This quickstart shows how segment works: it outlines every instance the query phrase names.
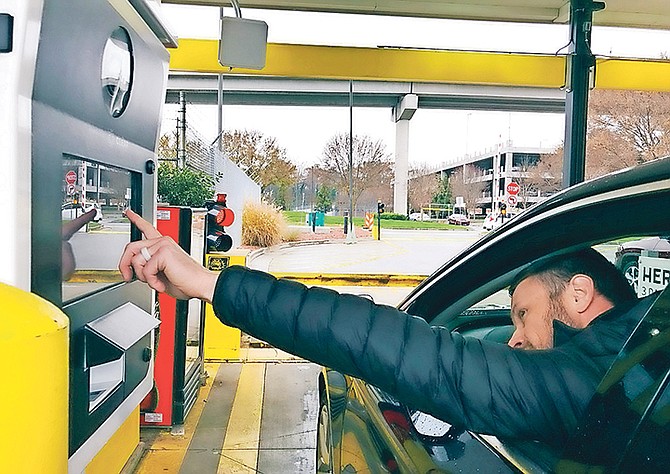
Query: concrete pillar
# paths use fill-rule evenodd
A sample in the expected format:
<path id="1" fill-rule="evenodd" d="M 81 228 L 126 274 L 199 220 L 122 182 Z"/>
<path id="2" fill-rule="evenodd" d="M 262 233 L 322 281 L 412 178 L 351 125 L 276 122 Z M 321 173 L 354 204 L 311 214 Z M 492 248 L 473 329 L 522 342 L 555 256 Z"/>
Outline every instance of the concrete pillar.
<path id="1" fill-rule="evenodd" d="M 396 124 L 395 157 L 395 164 L 394 169 L 395 173 L 394 190 L 394 201 L 393 212 L 400 214 L 407 214 L 408 184 L 408 161 L 409 139 L 409 120 L 398 120 Z"/>
<path id="2" fill-rule="evenodd" d="M 393 115 L 396 125 L 395 161 L 394 200 L 393 212 L 400 214 L 407 214 L 408 182 L 408 163 L 409 141 L 409 122 L 418 107 L 418 96 L 414 94 L 406 94 L 395 107 Z"/>

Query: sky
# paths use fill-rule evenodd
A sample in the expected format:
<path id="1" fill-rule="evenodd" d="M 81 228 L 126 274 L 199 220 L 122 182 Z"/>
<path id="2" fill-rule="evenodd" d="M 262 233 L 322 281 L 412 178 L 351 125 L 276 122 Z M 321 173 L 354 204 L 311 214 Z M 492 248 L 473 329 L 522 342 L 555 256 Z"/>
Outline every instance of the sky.
<path id="1" fill-rule="evenodd" d="M 262 20 L 268 22 L 268 42 L 368 47 L 389 46 L 554 54 L 563 50 L 570 36 L 566 25 L 539 25 L 373 16 L 367 15 L 330 14 L 242 9 L 243 18 Z M 561 144 L 564 132 L 564 114 L 537 113 L 434 110 L 419 109 L 410 122 L 409 164 L 435 166 L 496 147 L 500 142 L 511 140 L 515 146 L 552 148 Z M 319 162 L 326 142 L 336 133 L 349 133 L 349 109 L 344 107 L 334 108 L 271 106 L 224 106 L 223 128 L 257 130 L 268 136 L 275 137 L 279 145 L 286 149 L 288 158 L 303 169 Z M 670 51 L 670 32 L 595 27 L 592 36 L 592 49 L 595 54 L 619 57 L 658 58 Z M 163 5 L 162 12 L 173 33 L 180 38 L 219 38 L 219 8 Z M 395 143 L 395 125 L 391 118 L 391 110 L 383 108 L 355 108 L 353 114 L 354 135 L 367 135 L 386 144 L 388 153 L 392 153 Z M 197 129 L 209 143 L 216 138 L 218 122 L 216 106 L 187 105 L 187 122 Z M 165 105 L 163 113 L 162 134 L 176 129 L 177 106 Z M 224 15 L 234 16 L 233 8 L 225 8 Z"/>

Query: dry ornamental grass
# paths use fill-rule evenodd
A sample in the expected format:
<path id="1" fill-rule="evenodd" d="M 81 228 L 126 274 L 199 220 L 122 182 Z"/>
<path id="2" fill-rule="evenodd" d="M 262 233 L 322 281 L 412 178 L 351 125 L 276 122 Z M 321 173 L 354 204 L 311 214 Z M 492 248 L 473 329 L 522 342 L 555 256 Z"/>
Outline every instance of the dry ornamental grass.
<path id="1" fill-rule="evenodd" d="M 268 247 L 280 243 L 286 231 L 286 224 L 282 214 L 277 208 L 266 203 L 246 203 L 243 210 L 242 225 L 242 245 L 258 247 Z"/>

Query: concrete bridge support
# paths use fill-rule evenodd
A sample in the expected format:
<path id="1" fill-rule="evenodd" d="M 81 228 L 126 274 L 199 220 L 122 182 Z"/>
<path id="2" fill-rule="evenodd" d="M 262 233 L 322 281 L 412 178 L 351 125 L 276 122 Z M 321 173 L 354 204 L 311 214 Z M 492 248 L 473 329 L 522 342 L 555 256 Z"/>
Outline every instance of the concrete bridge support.
<path id="1" fill-rule="evenodd" d="M 406 94 L 393 109 L 393 117 L 396 123 L 395 158 L 394 199 L 393 212 L 400 214 L 407 214 L 408 184 L 409 175 L 408 170 L 409 140 L 409 125 L 410 121 L 418 107 L 418 96 L 415 94 Z"/>

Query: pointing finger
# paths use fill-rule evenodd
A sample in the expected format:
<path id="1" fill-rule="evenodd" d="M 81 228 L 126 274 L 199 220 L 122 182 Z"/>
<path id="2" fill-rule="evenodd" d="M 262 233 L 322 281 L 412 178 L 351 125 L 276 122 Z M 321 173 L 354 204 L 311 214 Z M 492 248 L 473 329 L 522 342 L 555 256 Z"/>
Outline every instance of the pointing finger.
<path id="1" fill-rule="evenodd" d="M 131 223 L 137 226 L 137 227 L 147 239 L 151 239 L 160 237 L 161 235 L 153 226 L 153 225 L 144 219 L 132 210 L 128 209 L 125 212 L 126 217 L 130 220 Z"/>

